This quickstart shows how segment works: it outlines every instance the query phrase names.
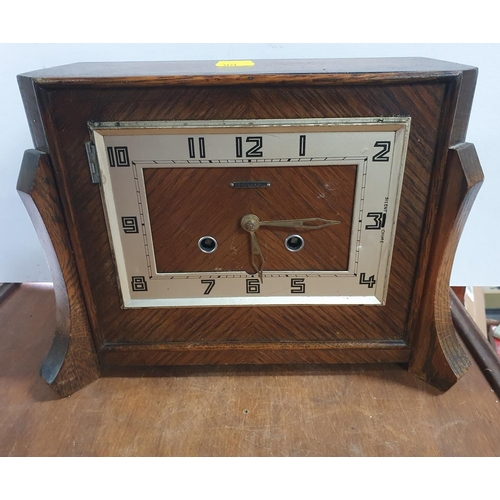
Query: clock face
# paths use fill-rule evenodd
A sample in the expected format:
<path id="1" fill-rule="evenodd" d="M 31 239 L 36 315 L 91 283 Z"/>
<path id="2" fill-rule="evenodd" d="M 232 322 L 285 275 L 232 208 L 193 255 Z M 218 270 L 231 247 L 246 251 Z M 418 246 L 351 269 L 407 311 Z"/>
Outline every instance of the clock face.
<path id="1" fill-rule="evenodd" d="M 409 118 L 353 118 L 348 119 L 246 120 L 231 121 L 94 123 L 90 125 L 101 171 L 102 199 L 124 307 L 213 306 L 309 304 L 385 304 L 410 122 Z"/>

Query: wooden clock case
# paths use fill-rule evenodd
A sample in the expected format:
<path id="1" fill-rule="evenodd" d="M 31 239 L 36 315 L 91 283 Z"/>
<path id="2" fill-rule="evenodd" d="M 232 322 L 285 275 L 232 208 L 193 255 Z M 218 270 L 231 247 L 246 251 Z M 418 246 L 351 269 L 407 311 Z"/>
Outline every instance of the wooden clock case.
<path id="1" fill-rule="evenodd" d="M 469 361 L 456 335 L 450 314 L 449 279 L 455 250 L 469 210 L 482 181 L 482 172 L 473 144 L 464 143 L 477 75 L 477 68 L 428 59 L 412 58 L 405 59 L 325 60 L 262 60 L 249 67 L 217 67 L 215 61 L 75 64 L 22 74 L 18 80 L 35 148 L 25 152 L 17 187 L 44 247 L 53 277 L 57 304 L 57 326 L 54 343 L 41 369 L 41 375 L 60 395 L 67 396 L 99 377 L 102 367 L 129 366 L 219 364 L 407 363 L 411 372 L 444 391 L 451 387 L 469 367 Z M 412 120 L 386 306 L 300 306 L 122 309 L 98 183 L 93 185 L 85 145 L 89 138 L 88 122 L 189 120 L 374 117 L 410 116 Z"/>

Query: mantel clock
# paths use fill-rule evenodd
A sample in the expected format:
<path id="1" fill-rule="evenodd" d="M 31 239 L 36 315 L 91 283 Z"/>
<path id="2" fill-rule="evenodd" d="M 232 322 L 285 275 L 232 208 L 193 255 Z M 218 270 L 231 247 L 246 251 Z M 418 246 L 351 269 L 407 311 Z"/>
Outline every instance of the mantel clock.
<path id="1" fill-rule="evenodd" d="M 18 77 L 35 147 L 25 153 L 17 187 L 42 240 L 54 279 L 58 318 L 54 343 L 41 370 L 43 378 L 62 395 L 68 395 L 98 377 L 103 366 L 407 362 L 411 372 L 445 391 L 464 373 L 469 363 L 453 329 L 449 308 L 449 274 L 460 232 L 483 176 L 473 145 L 464 142 L 477 73 L 476 68 L 434 60 L 413 58 L 360 60 L 288 60 L 280 61 L 77 64 L 32 72 Z"/>

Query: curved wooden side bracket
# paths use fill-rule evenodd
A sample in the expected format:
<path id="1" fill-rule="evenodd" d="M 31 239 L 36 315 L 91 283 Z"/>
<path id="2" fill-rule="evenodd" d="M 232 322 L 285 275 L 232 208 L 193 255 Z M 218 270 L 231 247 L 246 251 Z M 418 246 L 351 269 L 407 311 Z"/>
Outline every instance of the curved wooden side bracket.
<path id="1" fill-rule="evenodd" d="M 448 153 L 445 178 L 436 221 L 435 237 L 433 241 L 433 257 L 427 269 L 425 293 L 415 326 L 414 332 L 410 332 L 411 338 L 411 351 L 409 371 L 420 378 L 444 391 L 454 385 L 470 366 L 470 361 L 458 338 L 452 322 L 450 306 L 449 284 L 452 266 L 459 239 L 471 207 L 483 180 L 483 173 L 473 144 L 464 143 L 451 148 Z"/>
<path id="2" fill-rule="evenodd" d="M 98 378 L 100 374 L 99 362 L 93 342 L 75 263 L 63 214 L 48 155 L 37 150 L 27 150 L 24 155 L 18 182 L 17 189 L 33 223 L 44 250 L 53 279 L 55 292 L 57 317 L 55 337 L 51 348 L 41 368 L 41 376 L 52 388 L 62 396 L 68 396 Z"/>

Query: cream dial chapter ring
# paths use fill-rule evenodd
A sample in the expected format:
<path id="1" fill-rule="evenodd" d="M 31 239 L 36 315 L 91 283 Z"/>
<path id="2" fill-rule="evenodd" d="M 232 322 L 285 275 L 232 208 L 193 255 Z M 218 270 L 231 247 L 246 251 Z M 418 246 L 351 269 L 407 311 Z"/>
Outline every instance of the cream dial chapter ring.
<path id="1" fill-rule="evenodd" d="M 146 122 L 96 123 L 90 125 L 103 179 L 102 197 L 124 308 L 273 305 L 354 304 L 383 305 L 386 298 L 408 139 L 410 118 L 374 118 L 177 122 Z M 265 262 L 261 281 L 256 270 L 252 269 L 248 233 L 241 226 L 241 218 L 252 213 L 261 221 L 321 219 L 340 223 L 315 231 L 302 227 L 260 227 L 256 234 Z M 287 238 L 302 239 L 303 245 L 296 250 L 287 246 Z"/>

